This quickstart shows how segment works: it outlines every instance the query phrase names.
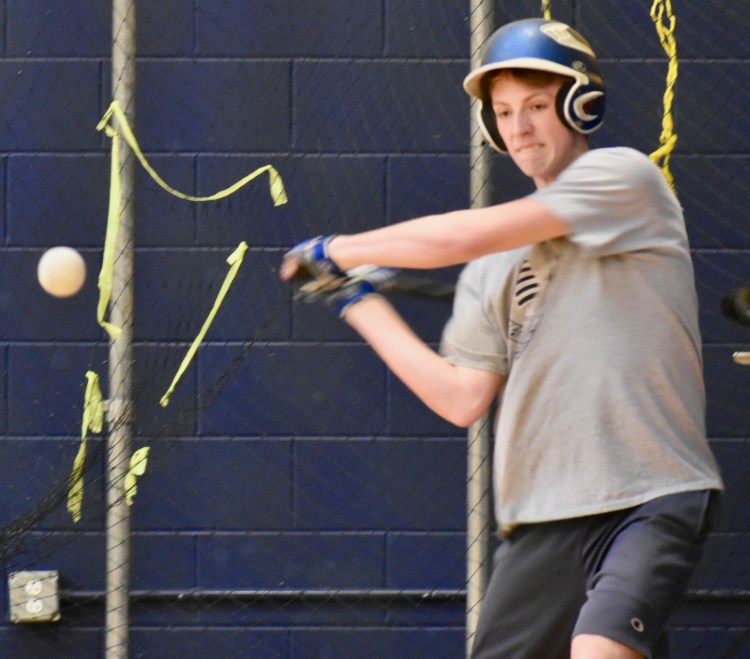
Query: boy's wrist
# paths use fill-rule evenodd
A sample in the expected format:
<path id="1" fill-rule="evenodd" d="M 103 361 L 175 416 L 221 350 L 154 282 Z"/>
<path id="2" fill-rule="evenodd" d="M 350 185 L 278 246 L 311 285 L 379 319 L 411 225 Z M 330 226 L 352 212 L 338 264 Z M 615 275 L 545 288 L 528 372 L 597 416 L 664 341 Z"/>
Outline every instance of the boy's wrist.
<path id="1" fill-rule="evenodd" d="M 363 280 L 355 284 L 351 287 L 351 291 L 342 294 L 342 297 L 336 300 L 334 304 L 339 317 L 344 319 L 349 311 L 357 304 L 370 297 L 377 295 L 377 290 L 370 281 Z"/>

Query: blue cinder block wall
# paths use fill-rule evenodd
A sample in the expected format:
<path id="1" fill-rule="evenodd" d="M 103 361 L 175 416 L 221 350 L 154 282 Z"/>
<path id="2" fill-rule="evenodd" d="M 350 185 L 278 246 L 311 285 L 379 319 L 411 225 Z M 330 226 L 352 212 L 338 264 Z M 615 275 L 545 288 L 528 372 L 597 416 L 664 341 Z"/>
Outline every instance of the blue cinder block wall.
<path id="1" fill-rule="evenodd" d="M 275 273 L 284 249 L 311 234 L 360 231 L 417 215 L 464 207 L 469 197 L 468 103 L 460 83 L 469 66 L 469 0 L 275 0 L 165 0 L 138 3 L 136 134 L 152 165 L 169 184 L 186 194 L 210 195 L 269 162 L 280 170 L 290 203 L 274 208 L 262 177 L 219 203 L 191 204 L 166 194 L 138 167 L 137 188 L 135 347 L 136 445 L 153 447 L 133 510 L 133 589 L 140 592 L 319 590 L 460 591 L 465 582 L 465 435 L 427 412 L 337 318 L 296 302 Z M 94 128 L 111 102 L 111 14 L 107 1 L 0 0 L 0 474 L 6 493 L 0 501 L 2 526 L 26 514 L 53 482 L 67 475 L 79 442 L 85 370 L 100 372 L 106 396 L 107 340 L 94 318 L 108 203 L 110 141 Z M 750 285 L 750 235 L 744 215 L 748 190 L 750 43 L 745 37 L 749 13 L 712 0 L 702 3 L 677 3 L 680 73 L 675 104 L 678 145 L 671 165 L 689 226 L 701 304 L 710 436 L 730 488 L 720 529 L 710 540 L 692 590 L 749 590 L 750 512 L 747 486 L 750 370 L 731 363 L 731 352 L 748 346 L 750 331 L 720 317 L 719 300 L 733 286 Z M 133 657 L 461 657 L 465 646 L 461 597 L 423 602 L 258 600 L 177 601 L 145 596 L 133 603 L 130 647 Z M 8 557 L 0 589 L 0 657 L 104 657 L 102 592 L 105 583 L 104 460 L 100 452 L 88 477 L 83 520 L 74 526 L 61 506 L 40 521 L 22 547 Z M 651 2 L 552 0 L 553 15 L 579 27 L 600 54 L 609 90 L 607 122 L 593 144 L 626 144 L 650 153 L 659 144 L 666 63 L 648 14 Z M 748 601 L 695 598 L 675 618 L 677 656 L 713 657 L 746 646 Z M 7 572 L 26 567 L 59 570 L 64 589 L 73 595 L 60 623 L 21 627 L 8 622 Z M 242 239 L 250 245 L 246 261 L 204 347 L 165 409 L 156 404 L 201 325 L 226 273 L 226 258 Z M 36 283 L 36 263 L 44 249 L 61 243 L 77 247 L 86 260 L 90 277 L 80 295 L 63 301 L 47 296 Z M 397 304 L 423 337 L 436 343 L 450 309 L 441 302 L 403 298 Z M 494 196 L 498 202 L 526 193 L 529 184 L 500 155 L 495 157 Z M 497 23 L 541 13 L 537 2 L 498 0 Z"/>

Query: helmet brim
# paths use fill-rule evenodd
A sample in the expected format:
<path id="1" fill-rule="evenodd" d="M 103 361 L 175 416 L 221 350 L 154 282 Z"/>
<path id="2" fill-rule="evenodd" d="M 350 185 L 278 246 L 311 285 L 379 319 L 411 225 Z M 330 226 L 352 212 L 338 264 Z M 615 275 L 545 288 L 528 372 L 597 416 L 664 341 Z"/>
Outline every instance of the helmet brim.
<path id="1" fill-rule="evenodd" d="M 572 78 L 583 84 L 587 84 L 589 80 L 586 75 L 570 67 L 538 58 L 522 57 L 487 64 L 474 70 L 467 75 L 463 83 L 464 90 L 472 97 L 483 100 L 483 90 L 481 80 L 488 73 L 505 69 L 528 69 L 548 72 Z"/>

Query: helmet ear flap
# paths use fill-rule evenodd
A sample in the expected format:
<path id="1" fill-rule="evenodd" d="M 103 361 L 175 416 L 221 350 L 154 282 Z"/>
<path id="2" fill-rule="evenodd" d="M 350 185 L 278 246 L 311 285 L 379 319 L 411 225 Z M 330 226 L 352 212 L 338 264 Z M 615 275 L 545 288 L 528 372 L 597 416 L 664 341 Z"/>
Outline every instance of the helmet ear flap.
<path id="1" fill-rule="evenodd" d="M 592 89 L 590 85 L 584 85 L 573 79 L 563 84 L 557 95 L 556 104 L 557 113 L 564 125 L 580 133 L 585 134 L 591 133 L 600 127 L 603 121 L 605 98 L 602 90 Z"/>
<path id="2" fill-rule="evenodd" d="M 491 103 L 487 97 L 479 103 L 477 110 L 477 116 L 478 124 L 483 135 L 490 146 L 495 150 L 506 155 L 507 149 L 497 129 L 496 119 Z"/>
<path id="3" fill-rule="evenodd" d="M 507 154 L 507 148 L 498 131 L 496 119 L 491 97 L 491 85 L 494 74 L 483 76 L 480 80 L 481 95 L 479 99 L 479 104 L 477 110 L 477 122 L 484 137 L 488 144 L 495 150 L 503 154 Z"/>
<path id="4" fill-rule="evenodd" d="M 556 101 L 556 111 L 563 125 L 573 130 L 577 130 L 576 126 L 572 121 L 569 112 L 571 105 L 571 98 L 573 89 L 576 85 L 575 79 L 569 79 L 562 84 L 557 94 Z"/>

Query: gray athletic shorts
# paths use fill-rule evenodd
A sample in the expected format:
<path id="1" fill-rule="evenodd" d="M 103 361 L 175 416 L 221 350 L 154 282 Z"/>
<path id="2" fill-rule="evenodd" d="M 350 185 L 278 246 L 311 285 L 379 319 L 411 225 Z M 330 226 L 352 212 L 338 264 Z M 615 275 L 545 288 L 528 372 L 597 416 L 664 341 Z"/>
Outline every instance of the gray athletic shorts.
<path id="1" fill-rule="evenodd" d="M 700 556 L 701 547 L 717 516 L 718 492 L 696 491 L 660 497 L 635 508 L 599 515 L 518 527 L 496 552 L 492 576 L 482 606 L 472 653 L 473 659 L 568 659 L 573 635 L 592 634 L 608 637 L 631 647 L 649 659 L 664 659 L 669 654 L 665 628 L 667 617 L 683 597 L 689 577 Z"/>

